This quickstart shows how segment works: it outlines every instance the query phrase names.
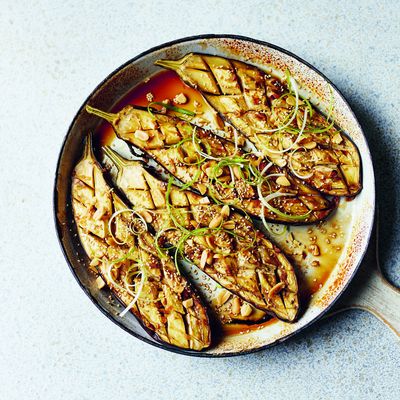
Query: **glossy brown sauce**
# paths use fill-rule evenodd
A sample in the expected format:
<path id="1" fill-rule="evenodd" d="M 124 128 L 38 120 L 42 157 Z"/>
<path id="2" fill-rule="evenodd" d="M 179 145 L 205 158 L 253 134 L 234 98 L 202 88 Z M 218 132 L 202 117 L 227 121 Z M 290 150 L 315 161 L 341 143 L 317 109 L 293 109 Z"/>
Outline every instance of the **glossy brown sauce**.
<path id="1" fill-rule="evenodd" d="M 279 321 L 277 318 L 271 318 L 265 322 L 259 323 L 248 324 L 242 323 L 232 323 L 224 325 L 222 330 L 223 330 L 224 335 L 233 335 L 244 334 L 257 330 L 259 330 L 272 325 Z"/>
<path id="2" fill-rule="evenodd" d="M 180 107 L 193 111 L 195 110 L 195 101 L 201 105 L 200 109 L 203 110 L 210 107 L 204 101 L 200 93 L 183 83 L 174 71 L 161 71 L 147 81 L 142 83 L 137 86 L 118 103 L 111 112 L 117 112 L 127 105 L 135 105 L 147 107 L 149 103 L 146 95 L 151 94 L 153 97 L 152 101 L 157 102 L 161 102 L 166 99 L 173 99 L 177 94 L 182 93 L 188 98 L 188 102 Z M 96 137 L 96 143 L 101 146 L 110 145 L 115 138 L 114 130 L 108 122 L 103 122 Z"/>
<path id="3" fill-rule="evenodd" d="M 313 226 L 291 227 L 286 235 L 271 237 L 285 252 L 290 260 L 295 266 L 298 279 L 300 300 L 302 311 L 307 307 L 315 293 L 325 284 L 342 253 L 346 239 L 344 228 L 350 221 L 349 211 L 344 212 L 342 210 L 327 221 Z M 172 100 L 177 94 L 184 93 L 189 102 L 179 107 L 193 111 L 198 110 L 208 112 L 213 112 L 209 105 L 204 101 L 200 93 L 184 84 L 173 71 L 162 71 L 136 87 L 110 111 L 117 112 L 129 104 L 147 107 L 149 103 L 148 96 L 152 97 L 152 101 L 160 102 L 166 99 Z M 235 335 L 242 334 L 267 327 L 277 322 L 277 318 L 270 318 L 269 320 L 259 323 L 248 324 L 244 323 L 236 323 L 226 324 L 223 328 L 223 333 L 227 335 Z M 110 124 L 104 121 L 95 137 L 95 144 L 99 146 L 110 145 L 116 137 Z M 303 255 L 296 254 L 296 246 L 293 247 L 293 240 L 289 240 L 290 235 L 301 244 L 301 248 L 307 253 L 308 247 L 312 244 L 317 244 L 320 250 L 320 255 L 311 259 L 319 263 L 312 267 L 309 253 L 306 260 Z M 344 208 L 353 198 L 349 198 L 342 202 L 340 208 Z"/>

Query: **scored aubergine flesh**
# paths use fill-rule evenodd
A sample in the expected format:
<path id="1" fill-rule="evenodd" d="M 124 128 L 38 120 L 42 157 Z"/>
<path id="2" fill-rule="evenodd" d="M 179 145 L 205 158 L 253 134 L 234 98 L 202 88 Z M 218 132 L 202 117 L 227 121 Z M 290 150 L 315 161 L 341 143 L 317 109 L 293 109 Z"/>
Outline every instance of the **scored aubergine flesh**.
<path id="1" fill-rule="evenodd" d="M 108 148 L 104 148 L 106 154 L 117 168 L 116 185 L 126 196 L 136 210 L 143 215 L 159 234 L 159 238 L 162 243 L 180 248 L 183 257 L 190 261 L 226 289 L 257 308 L 284 320 L 293 321 L 296 317 L 299 308 L 297 280 L 293 267 L 279 249 L 269 241 L 263 233 L 254 227 L 250 219 L 232 210 L 226 205 L 211 204 L 208 198 L 165 182 L 158 179 L 146 170 L 140 161 L 129 161 Z M 251 315 L 252 311 L 248 304 L 239 303 L 237 299 L 233 297 L 230 307 L 234 314 Z"/>
<path id="2" fill-rule="evenodd" d="M 130 309 L 145 328 L 156 340 L 165 342 L 178 347 L 199 350 L 209 347 L 211 338 L 210 327 L 206 309 L 186 279 L 179 274 L 172 259 L 166 257 L 160 258 L 154 245 L 154 237 L 148 232 L 142 218 L 128 210 L 127 206 L 113 191 L 104 178 L 102 169 L 94 157 L 90 135 L 86 142 L 84 156 L 74 168 L 72 180 L 72 207 L 81 243 L 91 261 L 90 266 L 98 272 L 101 278 L 125 306 L 131 305 Z"/>
<path id="3" fill-rule="evenodd" d="M 159 114 L 131 106 L 126 106 L 117 114 L 106 113 L 88 106 L 87 111 L 108 120 L 113 126 L 117 136 L 137 148 L 143 151 L 161 165 L 170 173 L 192 189 L 195 189 L 202 194 L 207 194 L 215 201 L 231 205 L 257 217 L 263 216 L 266 221 L 278 223 L 309 224 L 325 219 L 337 206 L 336 199 L 328 200 L 316 190 L 310 188 L 285 170 L 266 161 L 262 156 L 258 157 L 235 147 L 235 144 L 212 133 L 173 116 Z M 277 192 L 277 197 L 269 198 L 267 203 L 260 201 L 260 193 L 263 198 Z M 256 185 L 255 180 L 260 178 L 264 170 L 262 182 Z"/>
<path id="4" fill-rule="evenodd" d="M 295 93 L 280 81 L 255 66 L 239 61 L 216 56 L 190 53 L 178 60 L 157 60 L 156 65 L 175 71 L 184 82 L 201 92 L 210 105 L 226 120 L 230 123 L 252 142 L 256 148 L 277 165 L 286 167 L 291 174 L 300 176 L 310 186 L 326 194 L 337 196 L 355 196 L 361 189 L 361 167 L 358 149 L 348 137 L 334 126 L 333 122 L 324 117 L 307 101 L 299 99 L 297 111 Z M 298 139 L 305 116 L 304 130 Z M 291 123 L 286 123 L 296 114 Z M 289 83 L 293 82 L 292 77 Z"/>

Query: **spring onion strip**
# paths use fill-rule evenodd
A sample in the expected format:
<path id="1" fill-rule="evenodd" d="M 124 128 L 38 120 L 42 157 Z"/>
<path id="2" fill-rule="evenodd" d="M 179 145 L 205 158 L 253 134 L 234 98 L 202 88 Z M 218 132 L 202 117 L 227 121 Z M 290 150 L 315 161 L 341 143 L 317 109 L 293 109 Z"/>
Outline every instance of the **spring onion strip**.
<path id="1" fill-rule="evenodd" d="M 299 141 L 304 131 L 306 125 L 308 109 L 306 108 L 304 112 L 304 116 L 302 126 L 295 141 L 287 148 L 282 150 L 275 150 L 267 147 L 267 151 L 274 154 L 281 154 L 291 150 Z"/>
<path id="2" fill-rule="evenodd" d="M 295 176 L 301 179 L 308 179 L 313 176 L 313 171 L 312 171 L 308 174 L 303 175 L 297 172 L 293 166 L 292 161 L 293 156 L 298 150 L 302 149 L 307 150 L 303 147 L 300 147 L 296 149 L 290 154 L 289 161 L 289 166 L 291 170 Z"/>
<path id="3" fill-rule="evenodd" d="M 270 174 L 265 176 L 266 180 L 267 179 L 271 177 L 276 177 L 285 176 L 285 174 L 283 173 L 273 173 L 275 174 Z"/>
<path id="4" fill-rule="evenodd" d="M 326 119 L 329 121 L 333 111 L 334 107 L 334 103 L 333 90 L 331 85 L 329 85 L 330 95 L 330 101 L 329 105 L 328 114 Z"/>
<path id="5" fill-rule="evenodd" d="M 130 225 L 129 230 L 130 230 L 132 234 L 137 235 L 144 232 L 145 231 L 147 231 L 147 224 L 143 217 L 136 211 L 131 209 L 121 209 L 123 210 L 116 211 L 111 217 L 108 223 L 108 228 L 109 232 L 113 239 L 117 244 L 122 245 L 126 244 L 126 240 L 129 238 L 127 236 L 124 242 L 119 242 L 112 232 L 112 223 L 115 218 L 119 215 L 123 213 L 129 212 L 133 215 L 136 215 L 141 221 L 143 223 L 144 231 L 134 231 Z"/>
<path id="6" fill-rule="evenodd" d="M 231 183 L 232 187 L 235 185 L 235 176 L 233 170 L 233 168 L 229 165 L 228 167 L 230 172 L 232 184 Z"/>
<path id="7" fill-rule="evenodd" d="M 196 136 L 196 131 L 197 127 L 195 126 L 192 130 L 192 143 L 195 150 L 198 154 L 206 159 L 217 161 L 223 161 L 221 160 L 228 158 L 226 157 L 214 157 L 208 154 L 203 152 L 199 147 L 199 142 L 202 142 Z M 234 144 L 235 148 L 234 149 L 234 153 L 228 157 L 233 157 L 237 154 L 238 148 L 238 135 L 236 130 L 234 130 Z"/>
<path id="8" fill-rule="evenodd" d="M 142 270 L 141 274 L 141 278 L 139 287 L 133 299 L 128 305 L 120 314 L 121 317 L 124 317 L 129 310 L 135 305 L 139 298 L 143 289 L 145 281 L 147 280 L 145 273 Z"/>
<path id="9" fill-rule="evenodd" d="M 192 180 L 181 186 L 179 189 L 181 191 L 188 189 L 188 188 L 193 186 L 197 181 L 201 173 L 201 169 L 199 168 L 196 172 Z"/>
<path id="10" fill-rule="evenodd" d="M 215 188 L 211 185 L 209 188 L 208 195 L 213 201 L 216 205 L 223 205 L 224 203 L 219 199 L 217 199 L 215 195 L 219 196 L 218 192 L 216 192 Z"/>
<path id="11" fill-rule="evenodd" d="M 303 220 L 307 218 L 311 212 L 311 210 L 305 214 L 299 215 L 293 215 L 285 213 L 274 207 L 269 204 L 269 201 L 279 197 L 290 196 L 295 196 L 295 194 L 278 192 L 272 193 L 265 197 L 262 194 L 261 189 L 261 185 L 259 185 L 258 187 L 257 185 L 257 190 L 261 203 L 266 207 L 272 212 L 281 217 L 284 218 L 292 220 L 299 221 Z"/>
<path id="12" fill-rule="evenodd" d="M 289 82 L 292 89 L 295 95 L 295 106 L 292 115 L 287 122 L 283 125 L 277 128 L 265 130 L 263 130 L 260 134 L 276 132 L 283 130 L 291 124 L 295 118 L 297 114 L 299 107 L 299 96 L 297 84 L 294 78 L 290 77 L 289 78 Z"/>
<path id="13" fill-rule="evenodd" d="M 164 228 L 158 231 L 155 237 L 155 242 L 154 240 L 155 246 L 160 257 L 161 258 L 165 257 L 167 255 L 162 251 L 165 250 L 171 250 L 174 246 L 165 247 L 161 247 L 159 244 L 159 240 L 163 234 L 164 234 L 169 231 L 174 230 L 179 231 L 179 229 L 175 227 L 166 227 L 168 228 Z"/>
<path id="14" fill-rule="evenodd" d="M 306 131 L 305 129 L 305 133 L 323 133 L 329 131 L 333 126 L 334 128 L 334 121 L 330 121 L 332 122 L 327 126 L 326 127 L 312 128 L 308 128 Z"/>
<path id="15" fill-rule="evenodd" d="M 287 226 L 285 225 L 281 225 L 282 229 L 281 231 L 277 233 L 272 230 L 267 222 L 265 218 L 265 208 L 263 204 L 261 206 L 261 210 L 260 215 L 262 222 L 267 231 L 274 235 L 278 235 L 279 236 L 284 234 L 287 230 Z"/>
<path id="16" fill-rule="evenodd" d="M 161 102 L 152 102 L 148 104 L 148 112 L 154 116 L 150 110 L 152 105 L 158 105 L 164 107 L 169 110 L 173 111 L 186 115 L 193 117 L 197 115 L 193 112 L 189 110 Z"/>
<path id="17" fill-rule="evenodd" d="M 184 232 L 189 232 L 189 230 L 187 229 L 178 222 L 173 212 L 175 208 L 171 202 L 170 203 L 170 199 L 172 188 L 174 178 L 171 176 L 169 176 L 167 188 L 165 195 L 166 205 L 168 213 L 169 216 L 177 228 L 178 228 Z"/>
<path id="18" fill-rule="evenodd" d="M 261 178 L 267 170 L 272 167 L 273 163 L 271 162 L 267 164 L 260 173 Z"/>
<path id="19" fill-rule="evenodd" d="M 307 99 L 303 99 L 307 106 L 309 110 L 309 115 L 311 119 L 313 115 L 313 111 L 314 112 L 311 104 L 309 100 Z"/>
<path id="20" fill-rule="evenodd" d="M 128 250 L 128 251 L 125 256 L 122 257 L 109 263 L 107 267 L 106 276 L 107 280 L 114 286 L 120 290 L 125 291 L 126 289 L 124 288 L 115 281 L 112 276 L 112 270 L 115 265 L 129 259 L 133 252 L 137 248 L 133 247 Z"/>
<path id="21" fill-rule="evenodd" d="M 118 289 L 122 291 L 125 291 L 125 288 L 124 288 L 117 282 L 113 279 L 112 274 L 112 270 L 116 263 L 117 262 L 111 262 L 107 267 L 106 276 L 108 281 L 114 286 Z"/>

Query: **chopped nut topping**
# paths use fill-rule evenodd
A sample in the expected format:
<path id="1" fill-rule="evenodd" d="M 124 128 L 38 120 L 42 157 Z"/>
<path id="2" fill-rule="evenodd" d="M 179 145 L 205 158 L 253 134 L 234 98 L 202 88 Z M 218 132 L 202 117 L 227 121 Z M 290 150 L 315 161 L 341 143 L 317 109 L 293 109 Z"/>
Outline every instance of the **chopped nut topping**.
<path id="1" fill-rule="evenodd" d="M 222 215 L 217 215 L 210 221 L 209 226 L 209 228 L 213 229 L 219 227 L 222 221 Z"/>
<path id="2" fill-rule="evenodd" d="M 152 102 L 154 99 L 154 95 L 150 92 L 146 94 L 146 99 L 150 102 Z"/>
<path id="3" fill-rule="evenodd" d="M 142 211 L 139 212 L 139 213 L 144 219 L 147 223 L 151 223 L 153 221 L 153 217 L 152 216 L 148 211 L 144 210 Z"/>
<path id="4" fill-rule="evenodd" d="M 270 298 L 274 296 L 278 293 L 285 287 L 285 283 L 281 282 L 278 283 L 272 287 L 268 294 L 269 299 Z"/>
<path id="5" fill-rule="evenodd" d="M 287 164 L 287 160 L 283 158 L 279 158 L 281 159 L 277 159 L 273 161 L 280 167 L 285 167 Z"/>
<path id="6" fill-rule="evenodd" d="M 222 215 L 220 214 L 218 215 L 217 215 L 211 220 L 209 225 L 207 226 L 212 229 L 218 228 L 221 224 L 222 220 Z"/>
<path id="7" fill-rule="evenodd" d="M 204 197 L 199 200 L 199 204 L 210 204 L 210 201 L 208 197 Z"/>
<path id="8" fill-rule="evenodd" d="M 232 167 L 234 175 L 237 179 L 241 179 L 242 177 L 240 172 L 240 168 L 239 167 L 235 165 L 235 166 Z"/>
<path id="9" fill-rule="evenodd" d="M 139 140 L 143 141 L 147 141 L 149 138 L 149 136 L 145 131 L 141 130 L 136 130 L 134 136 Z"/>
<path id="10" fill-rule="evenodd" d="M 185 300 L 182 302 L 183 306 L 187 309 L 192 307 L 194 303 L 192 298 L 188 298 L 190 299 Z"/>
<path id="11" fill-rule="evenodd" d="M 223 218 L 225 218 L 229 217 L 230 213 L 230 207 L 228 205 L 224 205 L 221 210 L 221 214 Z"/>
<path id="12" fill-rule="evenodd" d="M 216 304 L 217 306 L 221 306 L 227 302 L 231 295 L 232 294 L 228 291 L 224 289 L 219 291 L 216 297 Z"/>
<path id="13" fill-rule="evenodd" d="M 213 173 L 213 169 L 210 167 L 209 167 L 205 169 L 205 172 L 208 177 L 212 177 Z"/>
<path id="14" fill-rule="evenodd" d="M 244 303 L 241 307 L 240 312 L 243 317 L 245 317 L 249 316 L 252 312 L 252 308 L 248 303 Z"/>
<path id="15" fill-rule="evenodd" d="M 102 289 L 105 285 L 105 283 L 101 276 L 98 276 L 95 282 L 96 282 L 96 284 L 98 288 L 98 289 Z"/>
<path id="16" fill-rule="evenodd" d="M 232 313 L 236 315 L 239 314 L 240 310 L 240 301 L 238 297 L 235 297 L 232 301 Z"/>
<path id="17" fill-rule="evenodd" d="M 207 250 L 203 250 L 200 261 L 200 268 L 204 268 L 206 264 L 208 256 L 208 252 Z"/>
<path id="18" fill-rule="evenodd" d="M 197 188 L 202 195 L 204 195 L 207 191 L 207 186 L 204 184 L 201 183 L 197 185 Z"/>
<path id="19" fill-rule="evenodd" d="M 303 144 L 303 148 L 304 147 L 307 149 L 314 149 L 317 145 L 317 143 L 313 141 L 306 143 Z"/>
<path id="20" fill-rule="evenodd" d="M 276 181 L 277 184 L 281 186 L 286 186 L 286 187 L 291 185 L 290 181 L 284 176 L 279 176 Z"/>
<path id="21" fill-rule="evenodd" d="M 186 104 L 188 100 L 184 93 L 179 93 L 174 97 L 173 102 L 176 104 Z"/>
<path id="22" fill-rule="evenodd" d="M 332 140 L 332 142 L 336 144 L 340 144 L 343 140 L 343 139 L 339 132 L 337 133 L 333 136 L 331 140 Z"/>
<path id="23" fill-rule="evenodd" d="M 229 230 L 233 230 L 235 227 L 235 222 L 233 221 L 228 221 L 224 223 L 223 223 L 222 227 L 225 229 Z"/>

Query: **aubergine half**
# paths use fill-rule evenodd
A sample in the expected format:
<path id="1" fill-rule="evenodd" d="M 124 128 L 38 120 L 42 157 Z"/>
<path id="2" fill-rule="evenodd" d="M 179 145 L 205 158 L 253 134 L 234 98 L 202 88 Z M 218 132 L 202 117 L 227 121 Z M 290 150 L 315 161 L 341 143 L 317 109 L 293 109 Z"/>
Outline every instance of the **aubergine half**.
<path id="1" fill-rule="evenodd" d="M 105 152 L 117 168 L 116 186 L 124 193 L 135 209 L 139 213 L 151 223 L 157 232 L 159 250 L 170 245 L 175 246 L 177 259 L 178 251 L 182 256 L 195 265 L 226 289 L 240 297 L 254 307 L 287 321 L 294 321 L 298 312 L 299 306 L 297 281 L 294 269 L 283 253 L 256 228 L 248 217 L 231 210 L 228 205 L 211 204 L 208 198 L 173 185 L 171 178 L 168 183 L 158 179 L 148 172 L 140 161 L 128 161 L 106 146 Z M 251 315 L 254 311 L 246 304 L 239 304 L 238 300 L 234 299 L 231 306 L 233 314 Z"/>
<path id="2" fill-rule="evenodd" d="M 310 188 L 297 178 L 272 163 L 268 163 L 262 156 L 246 153 L 233 143 L 179 118 L 152 112 L 131 106 L 126 106 L 118 114 L 110 114 L 87 106 L 87 111 L 106 119 L 112 124 L 118 137 L 144 152 L 165 168 L 170 173 L 184 183 L 186 188 L 196 189 L 200 194 L 207 194 L 217 203 L 231 205 L 263 220 L 276 223 L 305 224 L 315 223 L 326 218 L 337 206 L 337 199 L 329 200 L 315 190 Z"/>
<path id="3" fill-rule="evenodd" d="M 160 258 L 154 244 L 154 238 L 147 230 L 147 226 L 144 219 L 128 208 L 105 181 L 102 169 L 94 157 L 90 136 L 86 143 L 83 157 L 75 167 L 72 179 L 72 199 L 73 213 L 82 245 L 91 261 L 90 266 L 100 274 L 100 286 L 105 283 L 126 307 L 122 315 L 129 311 L 135 315 L 145 328 L 156 340 L 165 342 L 178 347 L 195 350 L 201 350 L 210 346 L 211 332 L 206 309 L 186 279 L 179 274 L 172 259 L 166 257 Z"/>
<path id="4" fill-rule="evenodd" d="M 224 119 L 230 123 L 244 135 L 266 156 L 277 165 L 288 169 L 289 173 L 302 179 L 310 186 L 326 194 L 337 196 L 355 196 L 361 189 L 361 165 L 358 149 L 349 137 L 336 128 L 333 121 L 325 117 L 314 108 L 308 100 L 302 100 L 299 96 L 296 81 L 289 75 L 285 84 L 255 66 L 239 61 L 216 56 L 190 53 L 178 60 L 158 60 L 155 64 L 176 72 L 185 83 L 200 91 L 208 102 Z"/>

